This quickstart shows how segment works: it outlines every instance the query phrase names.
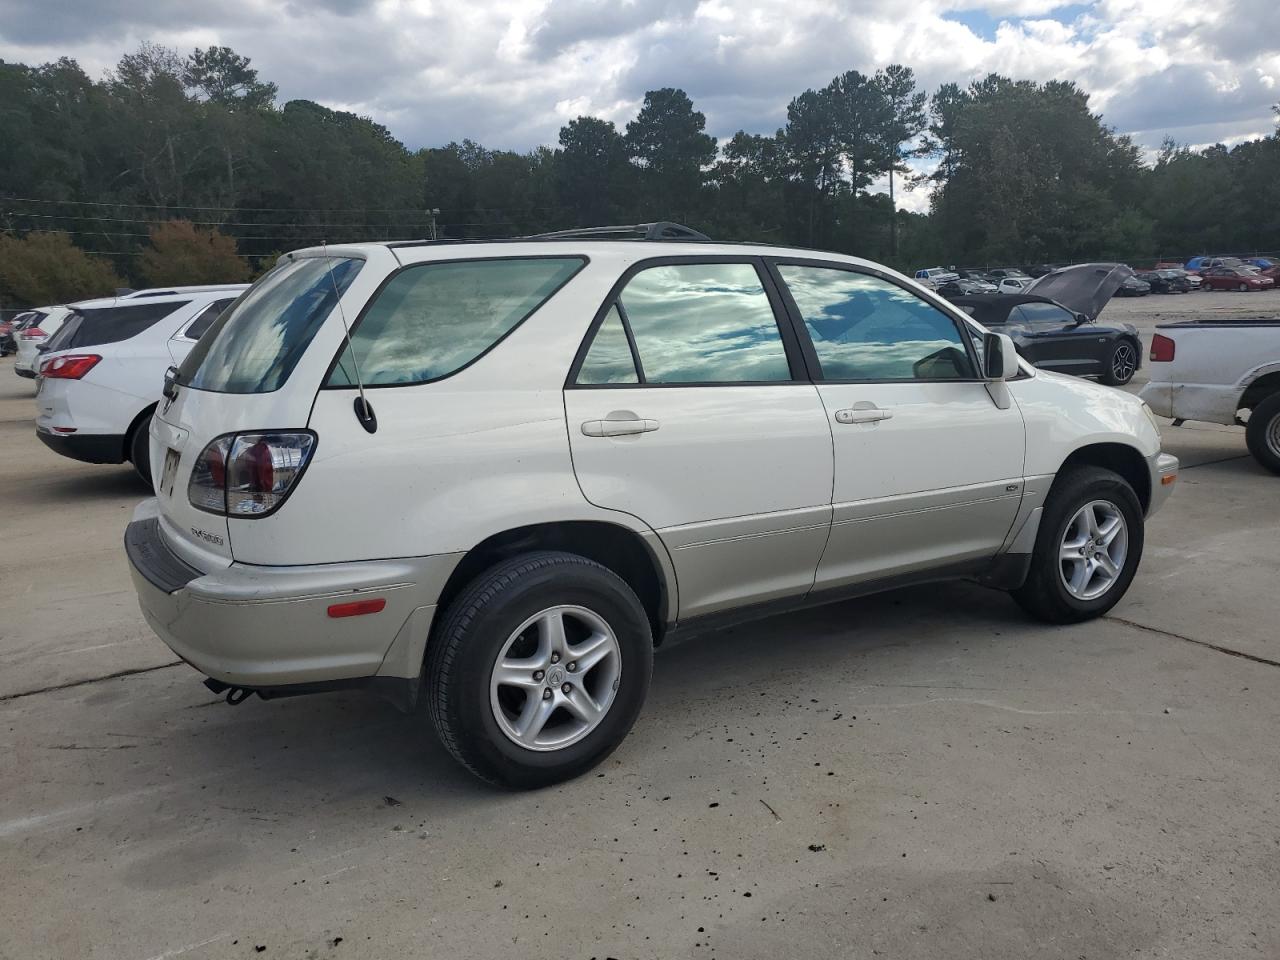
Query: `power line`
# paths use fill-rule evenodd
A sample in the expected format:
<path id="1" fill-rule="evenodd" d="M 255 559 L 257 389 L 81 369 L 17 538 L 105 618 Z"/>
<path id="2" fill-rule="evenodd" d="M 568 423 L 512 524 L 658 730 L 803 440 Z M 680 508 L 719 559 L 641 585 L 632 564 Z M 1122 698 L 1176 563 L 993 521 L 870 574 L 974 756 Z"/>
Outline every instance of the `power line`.
<path id="1" fill-rule="evenodd" d="M 229 211 L 239 213 L 257 212 L 278 213 L 357 213 L 361 214 L 380 213 L 400 213 L 421 214 L 424 210 L 415 207 L 395 208 L 314 208 L 276 207 L 204 206 L 185 204 L 144 204 L 121 201 L 50 200 L 37 198 L 2 197 L 3 202 L 18 202 L 51 205 L 105 207 L 162 210 Z M 456 214 L 467 215 L 494 211 L 483 208 L 474 208 L 467 210 L 442 210 L 442 217 Z M 531 211 L 546 212 L 559 212 L 562 208 L 549 206 L 526 208 Z"/>

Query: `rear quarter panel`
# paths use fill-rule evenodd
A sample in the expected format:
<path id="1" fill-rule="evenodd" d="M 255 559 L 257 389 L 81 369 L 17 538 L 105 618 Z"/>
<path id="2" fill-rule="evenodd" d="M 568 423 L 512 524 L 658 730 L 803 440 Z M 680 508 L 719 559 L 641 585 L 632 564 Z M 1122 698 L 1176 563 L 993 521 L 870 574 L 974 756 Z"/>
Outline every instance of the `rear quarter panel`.
<path id="1" fill-rule="evenodd" d="M 583 496 L 574 473 L 566 429 L 562 383 L 595 312 L 621 271 L 637 256 L 591 251 L 591 261 L 555 296 L 487 354 L 455 375 L 431 384 L 370 388 L 367 395 L 379 421 L 377 433 L 367 433 L 354 415 L 355 388 L 318 390 L 309 424 L 318 436 L 315 457 L 283 508 L 267 518 L 229 521 L 236 560 L 256 564 L 318 563 L 419 556 L 468 550 L 489 536 L 517 526 L 565 520 L 606 520 L 646 534 L 649 528 L 633 516 L 592 506 Z M 323 353 L 326 366 L 340 345 L 328 327 L 308 352 L 307 362 Z M 466 258 L 467 249 L 430 250 L 431 259 Z M 397 251 L 408 260 L 414 248 Z M 512 256 L 524 253 L 513 244 Z"/>

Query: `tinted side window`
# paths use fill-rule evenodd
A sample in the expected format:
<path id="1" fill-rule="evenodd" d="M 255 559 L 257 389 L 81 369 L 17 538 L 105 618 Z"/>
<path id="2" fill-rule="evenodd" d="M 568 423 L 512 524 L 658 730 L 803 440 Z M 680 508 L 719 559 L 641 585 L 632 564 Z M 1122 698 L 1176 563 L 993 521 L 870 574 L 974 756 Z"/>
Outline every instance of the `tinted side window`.
<path id="1" fill-rule="evenodd" d="M 370 305 L 351 336 L 361 378 L 366 385 L 418 384 L 450 375 L 480 357 L 544 303 L 584 265 L 581 257 L 509 259 L 428 263 L 409 267 L 392 277 Z M 356 384 L 350 349 L 345 347 L 326 385 L 349 386 Z"/>
<path id="2" fill-rule="evenodd" d="M 631 329 L 644 383 L 727 383 L 789 381 L 792 376 L 773 310 L 755 267 L 746 263 L 695 263 L 652 267 L 640 271 L 626 285 L 619 298 L 622 316 Z"/>
<path id="3" fill-rule="evenodd" d="M 638 375 L 619 311 L 615 304 L 605 317 L 597 331 L 579 372 L 576 382 L 580 384 L 639 383 Z"/>
<path id="4" fill-rule="evenodd" d="M 1032 302 L 1022 304 L 1016 308 L 1023 321 L 1039 326 L 1047 326 L 1060 327 L 1074 324 L 1074 317 L 1066 310 L 1053 304 Z"/>
<path id="5" fill-rule="evenodd" d="M 799 309 L 814 346 L 825 380 L 944 380 L 976 378 L 975 370 L 954 319 L 906 290 L 878 277 L 840 269 L 782 264 L 778 268 Z"/>
<path id="6" fill-rule="evenodd" d="M 189 324 L 183 334 L 187 339 L 199 340 L 217 318 L 230 304 L 234 302 L 234 297 L 213 302 L 198 314 L 194 321 Z"/>

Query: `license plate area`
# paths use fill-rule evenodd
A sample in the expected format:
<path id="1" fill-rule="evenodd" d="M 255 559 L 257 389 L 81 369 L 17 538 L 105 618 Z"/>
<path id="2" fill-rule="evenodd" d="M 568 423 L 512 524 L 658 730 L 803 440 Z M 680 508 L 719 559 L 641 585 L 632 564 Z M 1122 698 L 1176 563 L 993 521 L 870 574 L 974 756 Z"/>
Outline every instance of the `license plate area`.
<path id="1" fill-rule="evenodd" d="M 166 448 L 165 459 L 159 488 L 159 492 L 168 497 L 172 497 L 177 471 L 181 456 L 180 451 L 172 448 Z"/>

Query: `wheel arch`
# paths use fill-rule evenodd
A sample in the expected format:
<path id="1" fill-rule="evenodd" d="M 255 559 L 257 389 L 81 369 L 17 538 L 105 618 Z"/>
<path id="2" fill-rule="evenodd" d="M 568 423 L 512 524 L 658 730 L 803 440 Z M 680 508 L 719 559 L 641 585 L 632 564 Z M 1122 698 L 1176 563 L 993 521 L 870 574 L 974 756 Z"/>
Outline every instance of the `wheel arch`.
<path id="1" fill-rule="evenodd" d="M 1152 494 L 1150 473 L 1146 459 L 1138 449 L 1123 443 L 1111 442 L 1098 442 L 1079 447 L 1066 458 L 1058 469 L 1054 484 L 1074 466 L 1095 466 L 1113 471 L 1125 479 L 1134 490 L 1145 513 L 1150 507 Z"/>
<path id="2" fill-rule="evenodd" d="M 1264 372 L 1256 373 L 1254 378 L 1248 383 L 1237 402 L 1237 410 L 1246 409 L 1251 409 L 1272 394 L 1280 392 L 1280 367 L 1271 366 L 1271 369 L 1263 368 Z"/>
<path id="3" fill-rule="evenodd" d="M 649 619 L 655 645 L 660 644 L 669 624 L 675 621 L 676 587 L 674 571 L 662 545 L 655 535 L 648 537 L 620 524 L 597 520 L 562 520 L 516 527 L 491 535 L 467 551 L 448 578 L 437 602 L 437 609 L 442 612 L 476 576 L 497 563 L 517 555 L 537 550 L 559 550 L 583 556 L 613 571 L 634 590 Z M 444 618 L 436 616 L 437 625 Z"/>

